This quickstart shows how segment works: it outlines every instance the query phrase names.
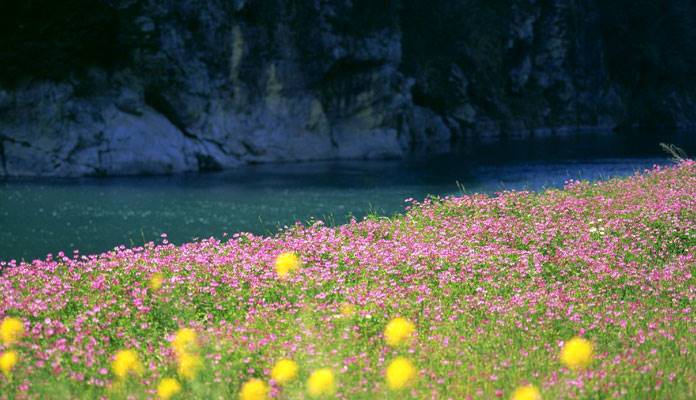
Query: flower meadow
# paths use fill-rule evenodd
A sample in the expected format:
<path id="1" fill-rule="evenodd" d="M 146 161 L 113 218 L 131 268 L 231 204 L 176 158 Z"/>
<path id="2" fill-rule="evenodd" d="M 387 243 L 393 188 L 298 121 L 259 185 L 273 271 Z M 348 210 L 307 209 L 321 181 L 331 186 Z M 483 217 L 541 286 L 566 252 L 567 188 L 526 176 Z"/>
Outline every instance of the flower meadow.
<path id="1" fill-rule="evenodd" d="M 542 193 L 512 192 L 411 201 L 405 214 L 387 218 L 374 216 L 337 227 L 295 225 L 270 238 L 246 233 L 176 246 L 165 240 L 136 248 L 121 247 L 100 255 L 51 256 L 28 263 L 4 262 L 0 282 L 0 399 L 108 398 L 123 399 L 496 399 L 692 399 L 696 392 L 696 162 L 685 161 L 671 167 L 658 167 L 627 178 L 594 183 L 573 181 Z"/>

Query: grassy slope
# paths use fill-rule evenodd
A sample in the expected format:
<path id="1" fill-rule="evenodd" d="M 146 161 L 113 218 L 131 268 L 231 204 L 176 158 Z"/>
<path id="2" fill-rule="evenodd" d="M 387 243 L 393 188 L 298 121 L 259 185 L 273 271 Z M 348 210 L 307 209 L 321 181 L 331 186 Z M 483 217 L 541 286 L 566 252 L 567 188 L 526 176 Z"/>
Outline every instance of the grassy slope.
<path id="1" fill-rule="evenodd" d="M 509 397 L 515 387 L 528 381 L 540 387 L 544 398 L 660 398 L 683 399 L 696 397 L 696 279 L 696 164 L 688 161 L 675 168 L 657 170 L 627 179 L 596 183 L 570 183 L 564 190 L 551 190 L 540 194 L 511 192 L 494 197 L 479 195 L 428 201 L 395 218 L 374 218 L 337 227 L 296 227 L 274 238 L 241 234 L 226 242 L 212 240 L 176 247 L 168 244 L 121 250 L 82 260 L 67 259 L 40 261 L 8 268 L 0 278 L 0 314 L 23 318 L 29 332 L 18 347 L 22 359 L 11 380 L 0 375 L 0 398 L 38 398 L 151 396 L 160 377 L 177 375 L 168 340 L 180 326 L 193 326 L 202 338 L 206 369 L 194 382 L 186 383 L 182 398 L 236 398 L 241 382 L 253 377 L 268 379 L 270 365 L 281 356 L 299 361 L 301 380 L 283 389 L 280 398 L 305 398 L 304 380 L 312 369 L 327 366 L 337 372 L 339 399 L 409 398 L 449 399 Z M 580 334 L 594 341 L 597 357 L 587 372 L 571 373 L 557 362 L 560 342 Z M 382 375 L 387 362 L 399 354 L 412 358 L 420 370 L 418 383 L 405 393 L 388 393 Z M 135 348 L 146 362 L 145 375 L 116 386 L 108 369 L 112 355 L 120 348 Z M 385 345 L 381 333 L 389 319 L 400 314 L 416 322 L 418 337 L 409 347 L 393 350 Z M 306 266 L 290 279 L 279 280 L 272 269 L 275 255 L 287 250 L 298 252 Z M 156 272 L 164 273 L 165 285 L 157 292 L 147 288 L 149 278 Z M 357 314 L 345 318 L 339 311 L 342 303 L 354 304 Z"/>

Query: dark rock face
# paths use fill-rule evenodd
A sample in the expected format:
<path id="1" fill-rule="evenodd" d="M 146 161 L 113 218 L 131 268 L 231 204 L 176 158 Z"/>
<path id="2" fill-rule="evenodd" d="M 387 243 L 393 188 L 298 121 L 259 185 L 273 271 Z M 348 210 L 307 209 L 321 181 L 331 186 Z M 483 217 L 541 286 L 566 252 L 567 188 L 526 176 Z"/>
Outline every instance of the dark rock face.
<path id="1" fill-rule="evenodd" d="M 393 157 L 414 151 L 445 151 L 465 137 L 494 138 L 503 134 L 581 128 L 608 128 L 645 122 L 634 99 L 636 91 L 649 92 L 652 106 L 660 111 L 658 123 L 686 126 L 696 120 L 690 85 L 655 78 L 661 85 L 616 79 L 617 60 L 609 59 L 605 16 L 612 13 L 591 1 L 555 0 L 459 0 L 403 1 L 163 0 L 69 0 L 61 7 L 47 1 L 17 6 L 5 13 L 5 40 L 0 42 L 0 55 L 13 61 L 0 68 L 0 176 L 153 174 L 223 169 L 248 162 Z M 676 7 L 665 15 L 683 15 L 684 9 Z M 667 76 L 691 79 L 671 71 Z M 40 31 L 31 23 L 49 27 Z"/>

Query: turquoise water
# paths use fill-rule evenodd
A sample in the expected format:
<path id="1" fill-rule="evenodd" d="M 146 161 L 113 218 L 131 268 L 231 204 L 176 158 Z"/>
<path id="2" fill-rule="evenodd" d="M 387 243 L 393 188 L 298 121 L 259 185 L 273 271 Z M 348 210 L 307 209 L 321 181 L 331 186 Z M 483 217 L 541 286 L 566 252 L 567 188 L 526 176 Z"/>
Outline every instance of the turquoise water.
<path id="1" fill-rule="evenodd" d="M 585 134 L 494 144 L 470 143 L 461 153 L 387 161 L 364 161 L 253 165 L 225 172 L 158 177 L 132 177 L 57 179 L 15 179 L 0 181 L 0 260 L 41 258 L 61 250 L 70 255 L 77 248 L 83 254 L 102 252 L 119 245 L 131 246 L 158 239 L 164 231 L 174 243 L 243 231 L 271 235 L 286 225 L 318 218 L 329 224 L 345 223 L 352 215 L 359 219 L 369 213 L 388 215 L 403 211 L 405 198 L 422 199 L 429 195 L 447 195 L 465 192 L 494 192 L 507 189 L 539 189 L 562 186 L 567 179 L 600 179 L 631 174 L 657 164 L 669 164 L 671 159 L 659 149 L 658 141 L 670 141 L 690 151 L 695 148 L 693 135 L 641 137 L 611 134 Z"/>

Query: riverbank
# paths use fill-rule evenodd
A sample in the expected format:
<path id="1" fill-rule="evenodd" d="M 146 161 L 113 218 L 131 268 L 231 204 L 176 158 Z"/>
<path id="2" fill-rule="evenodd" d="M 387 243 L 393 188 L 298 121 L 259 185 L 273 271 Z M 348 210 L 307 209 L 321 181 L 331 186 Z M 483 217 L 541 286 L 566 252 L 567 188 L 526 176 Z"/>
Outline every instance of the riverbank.
<path id="1" fill-rule="evenodd" d="M 654 131 L 649 134 L 581 133 L 525 140 L 510 140 L 487 144 L 469 142 L 460 152 L 377 161 L 344 161 L 248 165 L 232 170 L 201 174 L 177 174 L 168 176 L 65 178 L 0 178 L 0 261 L 29 261 L 62 251 L 70 255 L 77 249 L 82 254 L 99 254 L 122 244 L 132 248 L 157 239 L 165 231 L 171 243 L 182 244 L 202 238 L 223 238 L 225 234 L 244 231 L 260 235 L 274 235 L 281 227 L 320 219 L 331 227 L 347 223 L 352 216 L 359 219 L 371 214 L 388 216 L 404 213 L 405 198 L 421 200 L 431 195 L 440 196 L 519 190 L 539 191 L 550 188 L 561 188 L 569 178 L 592 181 L 628 176 L 656 165 L 668 165 L 672 160 L 660 149 L 659 142 L 673 143 L 689 154 L 696 154 L 696 136 L 689 132 L 666 132 Z"/>
<path id="2" fill-rule="evenodd" d="M 167 242 L 72 259 L 64 257 L 9 266 L 0 277 L 0 316 L 19 317 L 26 334 L 0 351 L 17 353 L 18 361 L 0 380 L 0 397 L 33 398 L 154 396 L 161 378 L 176 377 L 182 384 L 181 398 L 237 398 L 243 384 L 254 377 L 271 386 L 271 394 L 280 398 L 301 398 L 307 391 L 306 380 L 316 369 L 329 368 L 335 379 L 335 399 L 406 398 L 509 398 L 519 385 L 534 384 L 545 398 L 691 398 L 696 392 L 696 326 L 693 291 L 696 284 L 696 163 L 689 161 L 667 168 L 661 167 L 632 177 L 596 183 L 570 181 L 563 190 L 549 190 L 542 193 L 505 192 L 497 196 L 473 195 L 414 203 L 404 215 L 391 218 L 374 218 L 333 228 L 320 225 L 294 227 L 275 237 L 237 234 L 228 241 L 208 240 L 176 246 Z M 170 344 L 176 331 L 184 327 L 192 328 L 197 335 L 195 373 L 182 372 L 182 357 Z M 401 355 L 411 361 L 418 372 L 401 391 L 390 390 L 383 375 L 388 364 Z M 588 339 L 595 350 L 585 366 L 559 361 L 560 348 L 576 335 Z M 415 323 L 412 339 L 391 348 L 382 334 L 388 322 L 399 315 Z M 291 358 L 299 364 L 298 379 L 281 386 L 270 368 L 281 358 Z M 277 255 L 294 251 L 303 265 L 283 278 L 274 267 Z M 132 349 L 139 359 L 122 379 L 113 356 L 120 350 Z"/>

